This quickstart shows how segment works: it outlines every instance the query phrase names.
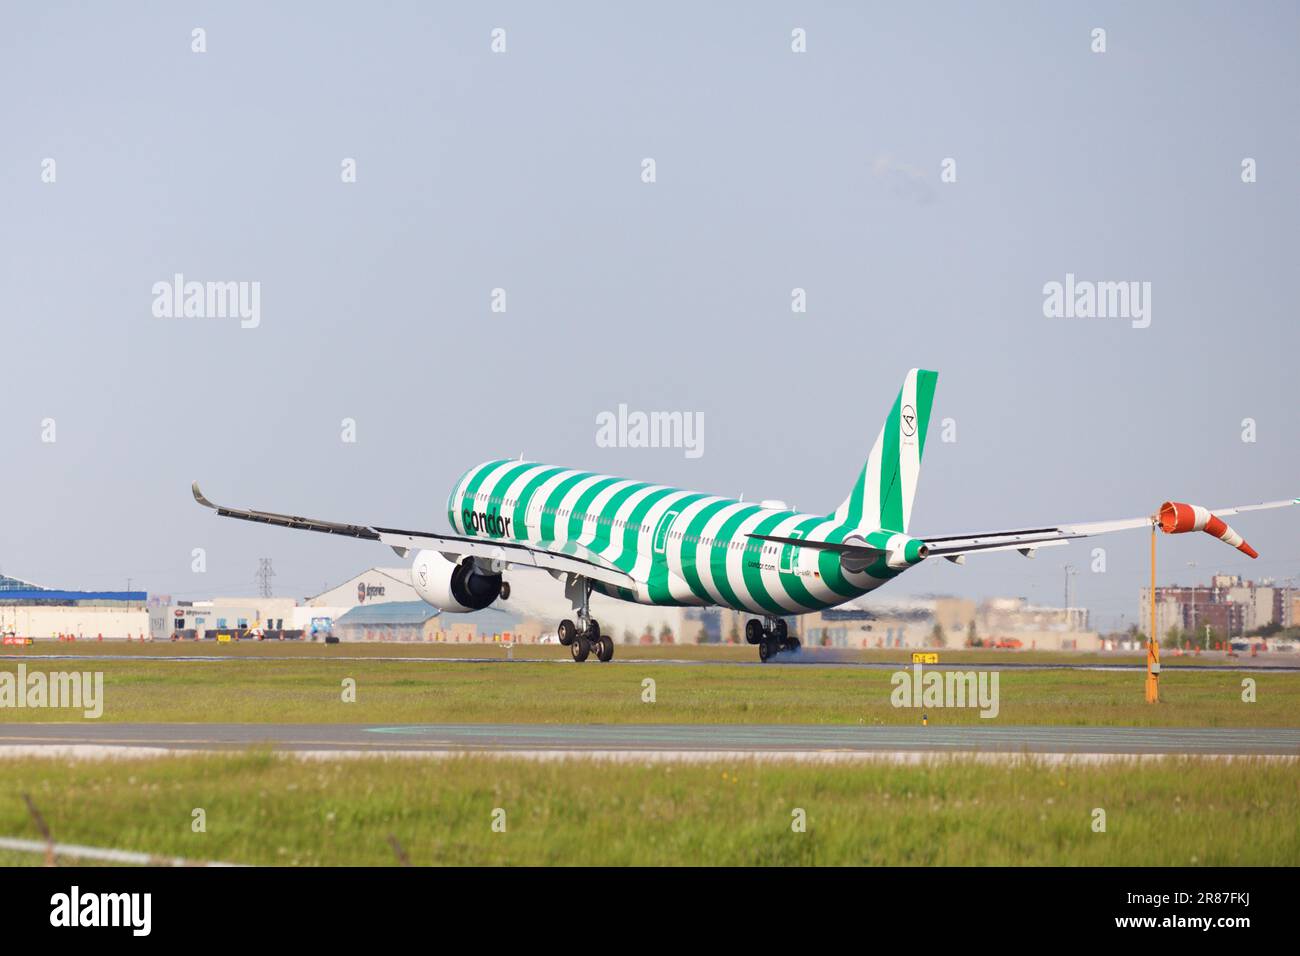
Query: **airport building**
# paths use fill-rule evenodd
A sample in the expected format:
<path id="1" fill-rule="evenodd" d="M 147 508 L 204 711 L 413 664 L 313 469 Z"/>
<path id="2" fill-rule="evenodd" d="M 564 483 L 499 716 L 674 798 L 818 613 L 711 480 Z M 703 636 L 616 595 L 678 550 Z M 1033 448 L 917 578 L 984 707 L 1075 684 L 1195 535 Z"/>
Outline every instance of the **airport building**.
<path id="1" fill-rule="evenodd" d="M 980 603 L 978 617 L 980 638 L 985 645 L 1018 646 L 1027 649 L 1098 651 L 1102 646 L 1101 636 L 1090 625 L 1090 612 L 1087 608 L 1032 605 L 1024 598 L 992 598 Z"/>
<path id="2" fill-rule="evenodd" d="M 962 648 L 976 646 L 1061 650 L 1095 650 L 1101 648 L 1101 635 L 1090 629 L 1088 609 L 1035 606 L 1023 598 L 993 598 L 980 602 L 965 598 L 940 596 L 921 598 L 898 598 L 888 602 L 870 598 L 791 620 L 805 645 L 854 648 Z"/>
<path id="3" fill-rule="evenodd" d="M 512 596 L 482 611 L 466 614 L 440 612 L 422 601 L 411 584 L 409 567 L 371 567 L 307 599 L 232 596 L 183 601 L 144 592 L 91 592 L 54 590 L 0 575 L 0 632 L 40 638 L 74 635 L 80 639 L 151 638 L 155 640 L 238 639 L 253 637 L 313 640 L 331 636 L 344 641 L 437 641 L 449 643 L 554 641 L 558 621 L 575 616 L 559 582 L 547 573 L 524 570 L 509 575 Z M 1036 607 L 1021 598 L 998 598 L 981 602 L 948 596 L 881 598 L 874 596 L 831 609 L 787 618 L 788 627 L 808 646 L 855 648 L 967 647 L 975 642 L 1011 647 L 1088 650 L 1102 646 L 1099 637 L 1089 629 L 1087 609 Z M 620 644 L 742 643 L 747 614 L 715 607 L 680 608 L 639 605 L 593 593 L 590 606 L 603 631 Z M 1220 578 L 1222 601 L 1206 602 L 1206 589 L 1199 589 L 1198 621 L 1215 623 L 1225 613 L 1238 634 L 1244 622 L 1267 618 L 1294 620 L 1297 594 Z M 1176 615 L 1178 589 L 1161 589 L 1163 614 Z"/>
<path id="4" fill-rule="evenodd" d="M 494 607 L 467 614 L 443 612 L 422 601 L 408 602 L 390 601 L 354 607 L 333 622 L 333 634 L 342 641 L 477 643 L 499 642 L 522 643 L 537 643 L 543 635 L 542 624 L 535 620 L 523 620 L 509 611 Z"/>
<path id="5" fill-rule="evenodd" d="M 397 567 L 372 567 L 317 595 L 305 599 L 304 604 L 312 607 L 350 608 L 372 604 L 390 602 L 417 602 L 421 600 L 411 582 L 411 570 L 409 566 Z"/>
<path id="6" fill-rule="evenodd" d="M 937 602 L 931 599 L 918 598 L 876 602 L 868 599 L 790 619 L 788 623 L 806 646 L 848 648 L 894 648 L 927 646 L 935 627 Z"/>
<path id="7" fill-rule="evenodd" d="M 150 601 L 148 607 L 149 634 L 153 640 L 181 639 L 186 640 L 215 638 L 224 634 L 236 640 L 256 631 L 274 637 L 298 638 L 304 629 L 303 617 L 295 600 L 291 598 L 257 597 L 220 597 L 209 600 L 173 602 L 169 596 L 161 595 Z"/>
<path id="8" fill-rule="evenodd" d="M 0 633 L 42 639 L 72 636 L 82 640 L 142 638 L 148 633 L 147 593 L 142 591 L 94 591 L 64 590 L 45 587 L 7 575 L 0 575 Z"/>
<path id="9" fill-rule="evenodd" d="M 334 635 L 343 641 L 439 641 L 457 643 L 505 641 L 535 643 L 554 628 L 559 619 L 547 623 L 516 606 L 517 601 L 500 602 L 484 610 L 467 614 L 440 612 L 422 600 L 411 584 L 409 566 L 396 567 L 372 567 L 304 601 L 301 609 L 318 621 L 330 620 Z M 511 577 L 512 589 L 519 578 L 539 578 L 554 589 L 557 583 L 547 575 L 528 571 Z"/>
<path id="10" fill-rule="evenodd" d="M 333 622 L 333 635 L 344 641 L 423 641 L 432 640 L 437 627 L 434 623 L 439 614 L 439 610 L 422 601 L 410 602 L 388 601 L 353 608 Z"/>

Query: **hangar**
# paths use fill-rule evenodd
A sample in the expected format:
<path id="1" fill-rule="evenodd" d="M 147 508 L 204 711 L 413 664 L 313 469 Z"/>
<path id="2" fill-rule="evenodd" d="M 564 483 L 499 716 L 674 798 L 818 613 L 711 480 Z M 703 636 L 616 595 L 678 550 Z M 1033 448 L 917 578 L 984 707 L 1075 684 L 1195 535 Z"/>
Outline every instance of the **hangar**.
<path id="1" fill-rule="evenodd" d="M 149 632 L 148 595 L 143 591 L 86 591 L 49 588 L 7 575 L 0 574 L 0 632 L 35 638 L 53 638 L 69 634 L 80 639 L 143 637 Z"/>
<path id="2" fill-rule="evenodd" d="M 537 638 L 536 627 L 527 636 L 521 631 L 521 618 L 503 609 L 490 608 L 468 614 L 444 612 L 422 601 L 404 602 L 391 602 L 355 607 L 333 622 L 334 633 L 343 641 L 439 641 L 457 643 L 469 643 L 499 640 L 515 642 Z"/>
<path id="3" fill-rule="evenodd" d="M 422 600 L 411 584 L 410 567 L 372 567 L 321 593 L 306 599 L 303 604 L 313 607 L 348 608 L 370 604 L 390 602 L 414 602 Z"/>

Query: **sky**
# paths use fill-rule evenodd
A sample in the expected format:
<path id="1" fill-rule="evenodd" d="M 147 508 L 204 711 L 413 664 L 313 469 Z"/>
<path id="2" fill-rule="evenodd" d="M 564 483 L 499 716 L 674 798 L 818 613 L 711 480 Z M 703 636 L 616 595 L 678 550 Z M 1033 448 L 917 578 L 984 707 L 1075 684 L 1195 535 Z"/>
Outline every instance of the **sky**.
<path id="1" fill-rule="evenodd" d="M 0 348 L 0 571 L 57 588 L 141 588 L 183 599 L 254 593 L 258 558 L 273 558 L 276 594 L 304 597 L 394 556 L 382 546 L 221 520 L 191 499 L 193 479 L 217 502 L 359 523 L 445 531 L 447 491 L 473 462 L 514 456 L 823 512 L 846 496 L 909 367 L 938 369 L 938 391 L 910 531 L 925 536 L 1145 515 L 1169 497 L 1215 507 L 1300 495 L 1295 223 L 1300 221 L 1300 9 L 1293 3 L 994 4 L 596 3 L 21 3 L 0 13 L 0 277 L 5 319 Z M 1147 537 L 1137 531 L 1039 552 L 923 563 L 876 595 L 1010 595 L 1059 606 L 1069 562 L 1075 598 L 1106 628 L 1134 622 L 1147 570 Z M 1204 581 L 1215 572 L 1281 579 L 1300 575 L 1300 508 L 1232 521 L 1262 556 L 1253 562 L 1202 535 L 1160 541 L 1161 581 Z M 675 448 L 602 448 L 596 418 L 620 406 L 703 415 L 703 455 Z M 1147 318 L 1046 316 L 1044 286 L 1068 277 L 1146 289 Z M 155 283 L 257 282 L 258 317 L 159 317 Z"/>

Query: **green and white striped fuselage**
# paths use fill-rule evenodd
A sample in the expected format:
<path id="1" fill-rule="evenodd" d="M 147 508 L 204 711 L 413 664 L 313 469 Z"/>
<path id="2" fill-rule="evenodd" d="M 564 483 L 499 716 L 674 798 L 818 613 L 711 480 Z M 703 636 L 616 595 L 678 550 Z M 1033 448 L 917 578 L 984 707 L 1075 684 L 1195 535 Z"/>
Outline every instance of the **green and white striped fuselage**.
<path id="1" fill-rule="evenodd" d="M 727 498 L 519 460 L 495 460 L 473 467 L 459 480 L 448 499 L 448 519 L 459 534 L 518 541 L 578 556 L 625 572 L 637 582 L 634 590 L 593 582 L 593 588 L 612 597 L 644 604 L 676 606 L 718 605 L 755 614 L 788 615 L 832 607 L 869 592 L 901 572 L 881 558 L 862 570 L 844 568 L 837 553 L 752 540 L 750 533 L 839 543 L 851 535 L 881 549 L 897 545 L 907 535 L 846 523 L 842 517 L 772 509 Z"/>

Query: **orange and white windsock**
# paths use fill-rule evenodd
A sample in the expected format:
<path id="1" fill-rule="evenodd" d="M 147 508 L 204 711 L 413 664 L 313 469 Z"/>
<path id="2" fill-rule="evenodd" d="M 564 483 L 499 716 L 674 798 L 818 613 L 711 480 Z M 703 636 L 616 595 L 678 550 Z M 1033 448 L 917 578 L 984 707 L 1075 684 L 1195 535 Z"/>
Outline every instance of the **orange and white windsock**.
<path id="1" fill-rule="evenodd" d="M 1258 557 L 1257 553 L 1241 536 L 1221 519 L 1203 507 L 1177 502 L 1167 501 L 1161 505 L 1157 516 L 1161 530 L 1171 534 L 1195 531 L 1202 531 L 1215 537 L 1240 551 L 1253 559 Z"/>

